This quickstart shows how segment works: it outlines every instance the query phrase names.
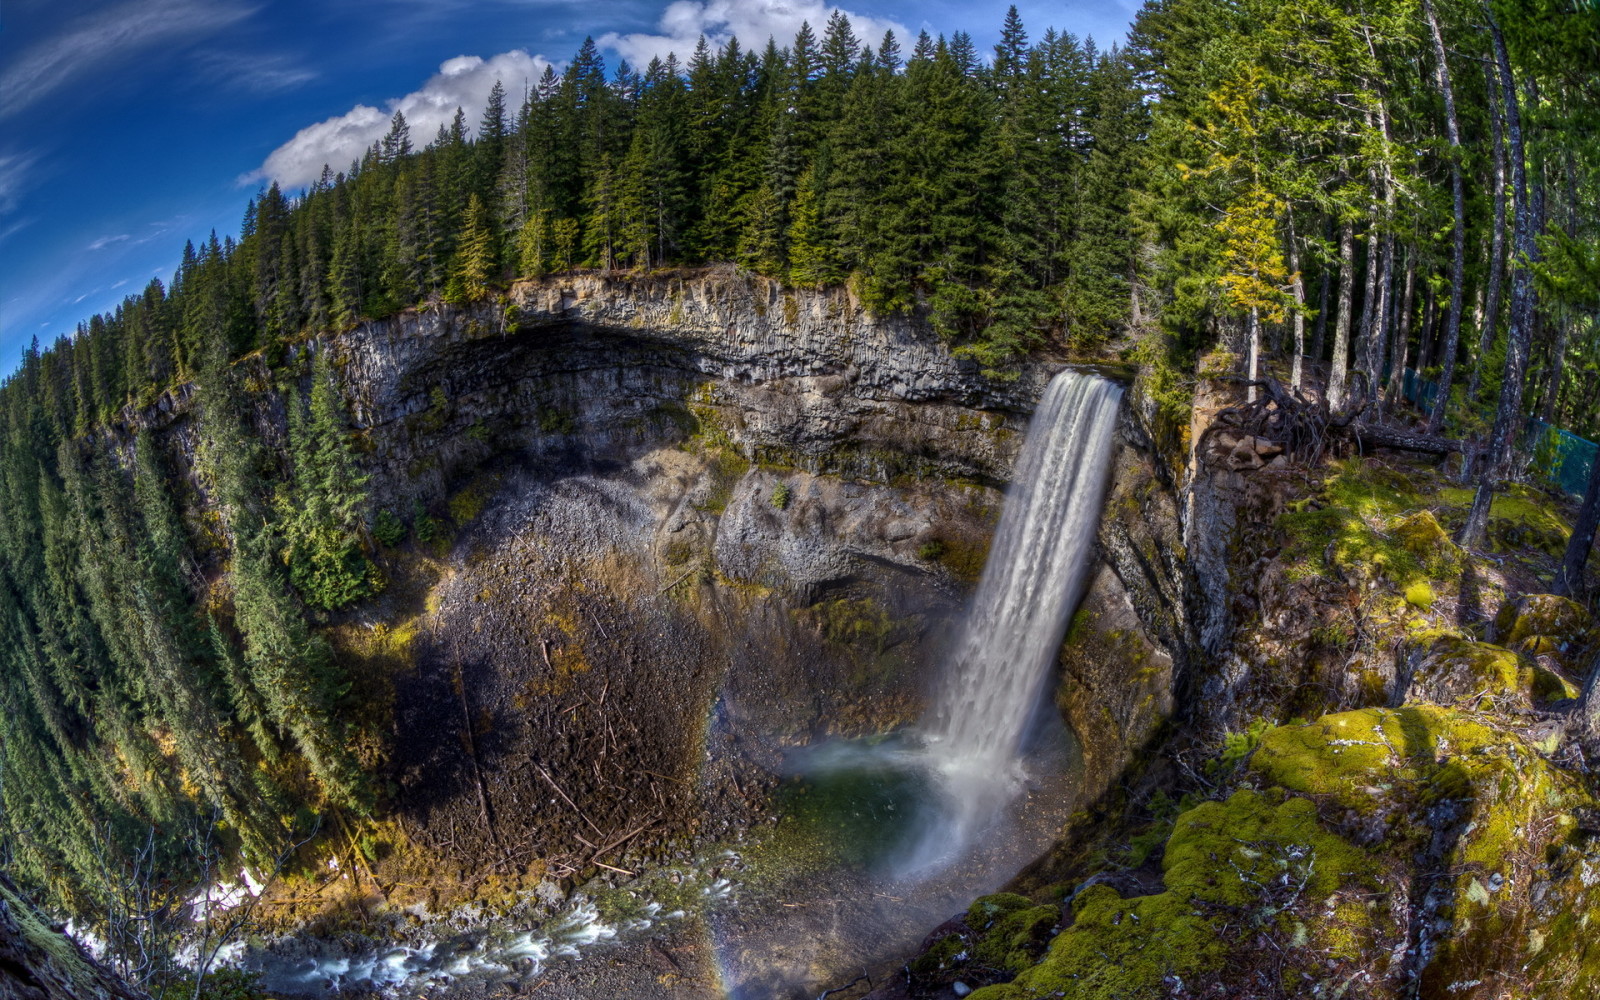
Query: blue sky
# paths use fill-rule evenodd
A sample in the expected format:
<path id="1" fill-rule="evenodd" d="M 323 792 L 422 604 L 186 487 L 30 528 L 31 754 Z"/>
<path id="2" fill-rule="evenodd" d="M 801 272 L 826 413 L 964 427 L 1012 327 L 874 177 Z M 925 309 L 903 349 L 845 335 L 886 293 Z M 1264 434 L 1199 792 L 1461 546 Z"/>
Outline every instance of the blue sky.
<path id="1" fill-rule="evenodd" d="M 483 96 L 498 76 L 514 94 L 549 61 L 561 68 L 587 34 L 599 40 L 611 66 L 620 55 L 641 63 L 670 49 L 685 55 L 702 31 L 715 40 L 731 32 L 758 48 L 770 34 L 786 45 L 802 17 L 820 29 L 832 8 L 820 0 L 369 0 L 285 0 L 0 0 L 0 372 L 9 372 L 31 337 L 46 343 L 158 277 L 167 281 L 187 239 L 236 233 L 248 197 L 272 178 L 297 187 L 329 161 L 338 170 L 383 130 L 394 107 L 403 108 L 422 142 L 460 102 L 475 122 Z M 1007 2 L 874 2 L 844 3 L 859 34 L 878 36 L 883 28 L 971 33 L 984 52 L 996 40 Z M 1122 39 L 1136 0 L 1017 4 L 1032 38 L 1051 26 L 1107 44 Z"/>

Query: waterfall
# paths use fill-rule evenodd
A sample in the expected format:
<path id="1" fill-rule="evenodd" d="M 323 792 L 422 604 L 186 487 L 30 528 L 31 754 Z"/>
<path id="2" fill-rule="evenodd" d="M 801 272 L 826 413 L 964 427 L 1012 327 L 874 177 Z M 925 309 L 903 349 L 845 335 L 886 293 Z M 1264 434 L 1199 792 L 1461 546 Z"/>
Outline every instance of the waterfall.
<path id="1" fill-rule="evenodd" d="M 1111 447 L 1122 389 L 1104 378 L 1064 370 L 1050 382 L 1028 429 L 988 559 L 934 709 L 923 728 L 932 761 L 944 775 L 949 795 L 971 805 L 969 820 L 976 820 L 1004 794 L 1005 777 L 1016 773 L 1021 744 L 1074 609 L 1084 589 L 1110 467 Z"/>

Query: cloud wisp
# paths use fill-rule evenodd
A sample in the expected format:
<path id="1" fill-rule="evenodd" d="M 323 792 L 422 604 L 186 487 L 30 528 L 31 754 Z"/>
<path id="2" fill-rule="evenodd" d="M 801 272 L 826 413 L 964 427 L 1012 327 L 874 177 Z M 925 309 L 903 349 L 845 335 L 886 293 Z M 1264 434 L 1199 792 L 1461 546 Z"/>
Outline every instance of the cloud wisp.
<path id="1" fill-rule="evenodd" d="M 316 181 L 325 165 L 343 171 L 386 133 L 395 110 L 402 112 L 407 119 L 414 144 L 419 147 L 432 140 L 440 126 L 449 124 L 458 106 L 463 109 L 470 125 L 476 126 L 495 81 L 503 83 L 513 114 L 526 85 L 531 87 L 551 61 L 519 49 L 486 58 L 460 55 L 441 64 L 439 71 L 418 90 L 388 102 L 385 109 L 359 104 L 346 113 L 304 127 L 295 136 L 272 152 L 258 169 L 239 178 L 242 185 L 274 181 L 287 188 L 298 188 Z"/>
<path id="2" fill-rule="evenodd" d="M 103 71 L 106 62 L 161 43 L 203 36 L 239 21 L 253 13 L 254 8 L 220 0 L 135 0 L 79 18 L 63 31 L 24 50 L 0 77 L 0 119 L 23 110 L 81 75 Z"/>
<path id="3" fill-rule="evenodd" d="M 41 156 L 36 152 L 0 152 L 0 215 L 9 214 L 15 209 L 34 166 Z"/>
<path id="4" fill-rule="evenodd" d="M 117 243 L 127 241 L 131 239 L 131 235 L 126 233 L 99 237 L 86 246 L 89 251 L 98 251 Z"/>
<path id="5" fill-rule="evenodd" d="M 761 49 L 770 36 L 781 46 L 789 45 L 803 23 L 809 22 L 819 39 L 827 22 L 838 8 L 819 0 L 679 0 L 668 5 L 657 22 L 657 33 L 608 33 L 600 37 L 597 43 L 621 55 L 640 68 L 654 57 L 664 57 L 670 52 L 676 52 L 681 60 L 689 58 L 702 34 L 711 45 L 720 46 L 735 35 L 744 47 Z M 907 41 L 908 29 L 895 21 L 845 11 L 859 40 L 876 47 L 886 30 L 893 30 L 903 43 Z"/>
<path id="6" fill-rule="evenodd" d="M 284 55 L 265 55 L 218 51 L 202 53 L 198 59 L 198 66 L 207 79 L 219 86 L 260 94 L 271 94 L 291 90 L 320 77 L 318 71 L 303 65 Z"/>

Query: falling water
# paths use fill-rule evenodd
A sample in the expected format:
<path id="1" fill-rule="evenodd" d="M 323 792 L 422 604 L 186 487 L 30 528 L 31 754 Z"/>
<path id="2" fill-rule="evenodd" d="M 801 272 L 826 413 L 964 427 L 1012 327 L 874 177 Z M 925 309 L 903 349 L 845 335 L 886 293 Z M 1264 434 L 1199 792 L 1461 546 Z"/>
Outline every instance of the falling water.
<path id="1" fill-rule="evenodd" d="M 1008 801 L 1014 790 L 1022 744 L 1045 680 L 1085 584 L 1110 466 L 1110 451 L 1122 389 L 1104 378 L 1064 370 L 1051 381 L 1029 427 L 985 568 L 935 707 L 924 727 L 927 750 L 953 804 L 945 843 L 960 843 L 973 832 L 973 826 Z"/>

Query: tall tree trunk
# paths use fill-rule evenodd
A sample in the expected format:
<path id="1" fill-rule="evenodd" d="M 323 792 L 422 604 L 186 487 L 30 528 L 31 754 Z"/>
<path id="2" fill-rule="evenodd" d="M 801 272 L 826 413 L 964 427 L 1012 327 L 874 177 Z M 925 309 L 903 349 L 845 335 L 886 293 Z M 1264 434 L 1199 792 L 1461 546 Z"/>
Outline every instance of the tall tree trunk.
<path id="1" fill-rule="evenodd" d="M 1391 329 L 1393 286 L 1393 262 L 1396 251 L 1394 233 L 1386 230 L 1382 248 L 1382 263 L 1374 312 L 1373 375 L 1368 390 L 1369 403 L 1377 402 L 1381 398 L 1379 383 L 1383 374 Z M 1390 378 L 1396 377 L 1391 371 Z"/>
<path id="2" fill-rule="evenodd" d="M 1325 348 L 1328 309 L 1332 283 L 1332 273 L 1324 269 L 1319 283 L 1318 306 L 1310 355 L 1311 360 L 1314 365 L 1321 362 Z"/>
<path id="3" fill-rule="evenodd" d="M 1386 406 L 1392 410 L 1398 406 L 1404 395 L 1405 373 L 1408 361 L 1409 341 L 1409 311 L 1411 307 L 1415 266 L 1416 251 L 1412 249 L 1407 254 L 1403 290 L 1393 316 L 1390 358 L 1390 377 L 1386 393 Z"/>
<path id="4" fill-rule="evenodd" d="M 1600 453 L 1593 460 L 1583 502 L 1564 555 L 1563 562 L 1552 587 L 1552 593 L 1564 596 L 1574 596 L 1582 591 L 1584 579 L 1584 569 L 1594 545 L 1596 533 L 1600 526 Z"/>
<path id="5" fill-rule="evenodd" d="M 1468 405 L 1475 405 L 1481 387 L 1483 363 L 1492 345 L 1499 320 L 1501 292 L 1505 262 L 1505 240 L 1507 205 L 1507 168 L 1500 91 L 1494 78 L 1495 72 L 1492 67 L 1485 66 L 1486 82 L 1490 99 L 1489 117 L 1491 126 L 1494 173 L 1493 216 L 1483 323 L 1480 328 L 1478 346 L 1468 394 Z"/>
<path id="6" fill-rule="evenodd" d="M 1423 0 L 1423 9 L 1431 31 L 1436 61 L 1436 78 L 1444 100 L 1447 138 L 1450 146 L 1450 160 L 1453 218 L 1450 304 L 1445 327 L 1443 366 L 1438 385 L 1438 392 L 1426 426 L 1427 433 L 1436 434 L 1441 424 L 1448 402 L 1458 354 L 1465 262 L 1465 214 L 1463 185 L 1460 161 L 1461 143 L 1452 85 L 1443 38 L 1431 0 Z"/>
<path id="7" fill-rule="evenodd" d="M 1292 289 L 1296 305 L 1291 318 L 1293 333 L 1293 343 L 1290 387 L 1298 390 L 1302 381 L 1303 358 L 1305 351 L 1305 294 L 1303 278 L 1300 272 L 1300 261 L 1298 243 L 1295 232 L 1293 214 L 1291 208 L 1286 214 L 1287 225 L 1288 261 L 1292 282 Z"/>
<path id="8" fill-rule="evenodd" d="M 1503 33 L 1488 3 L 1482 8 L 1488 21 L 1495 62 L 1498 71 L 1516 205 L 1513 240 L 1520 261 L 1511 276 L 1511 304 L 1505 370 L 1487 456 L 1470 512 L 1461 532 L 1460 542 L 1465 546 L 1480 547 L 1483 541 L 1496 478 L 1504 476 L 1511 464 L 1517 434 L 1524 422 L 1521 411 L 1527 362 L 1530 349 L 1534 308 L 1531 265 L 1539 258 L 1533 235 L 1533 218 L 1519 100 Z"/>
<path id="9" fill-rule="evenodd" d="M 1254 383 L 1258 380 L 1260 335 L 1259 311 L 1257 307 L 1252 306 L 1249 315 L 1248 356 L 1248 371 L 1247 376 L 1249 383 L 1247 394 L 1247 401 L 1253 404 L 1256 399 L 1257 389 Z"/>
<path id="10" fill-rule="evenodd" d="M 1375 307 L 1377 298 L 1379 273 L 1381 269 L 1381 247 L 1375 224 L 1366 235 L 1364 285 L 1360 324 L 1358 332 L 1358 365 L 1365 375 L 1365 383 L 1362 388 L 1364 398 L 1369 397 L 1375 377 L 1374 345 L 1375 341 L 1376 319 Z M 1377 205 L 1374 201 L 1372 215 L 1375 221 L 1378 216 Z"/>
<path id="11" fill-rule="evenodd" d="M 1437 351 L 1436 337 L 1437 321 L 1436 297 L 1430 281 L 1425 289 L 1419 333 L 1419 350 L 1417 360 L 1418 371 L 1432 367 Z"/>
<path id="12" fill-rule="evenodd" d="M 1339 298 L 1333 351 L 1328 384 L 1328 399 L 1330 406 L 1336 409 L 1344 405 L 1349 357 L 1355 269 L 1354 254 L 1354 221 L 1346 220 L 1341 223 L 1340 236 L 1340 257 Z"/>
<path id="13" fill-rule="evenodd" d="M 1555 424 L 1559 413 L 1559 401 L 1565 369 L 1565 358 L 1568 348 L 1570 329 L 1569 317 L 1563 314 L 1554 320 L 1557 330 L 1556 340 L 1552 350 L 1541 416 L 1546 423 Z"/>

